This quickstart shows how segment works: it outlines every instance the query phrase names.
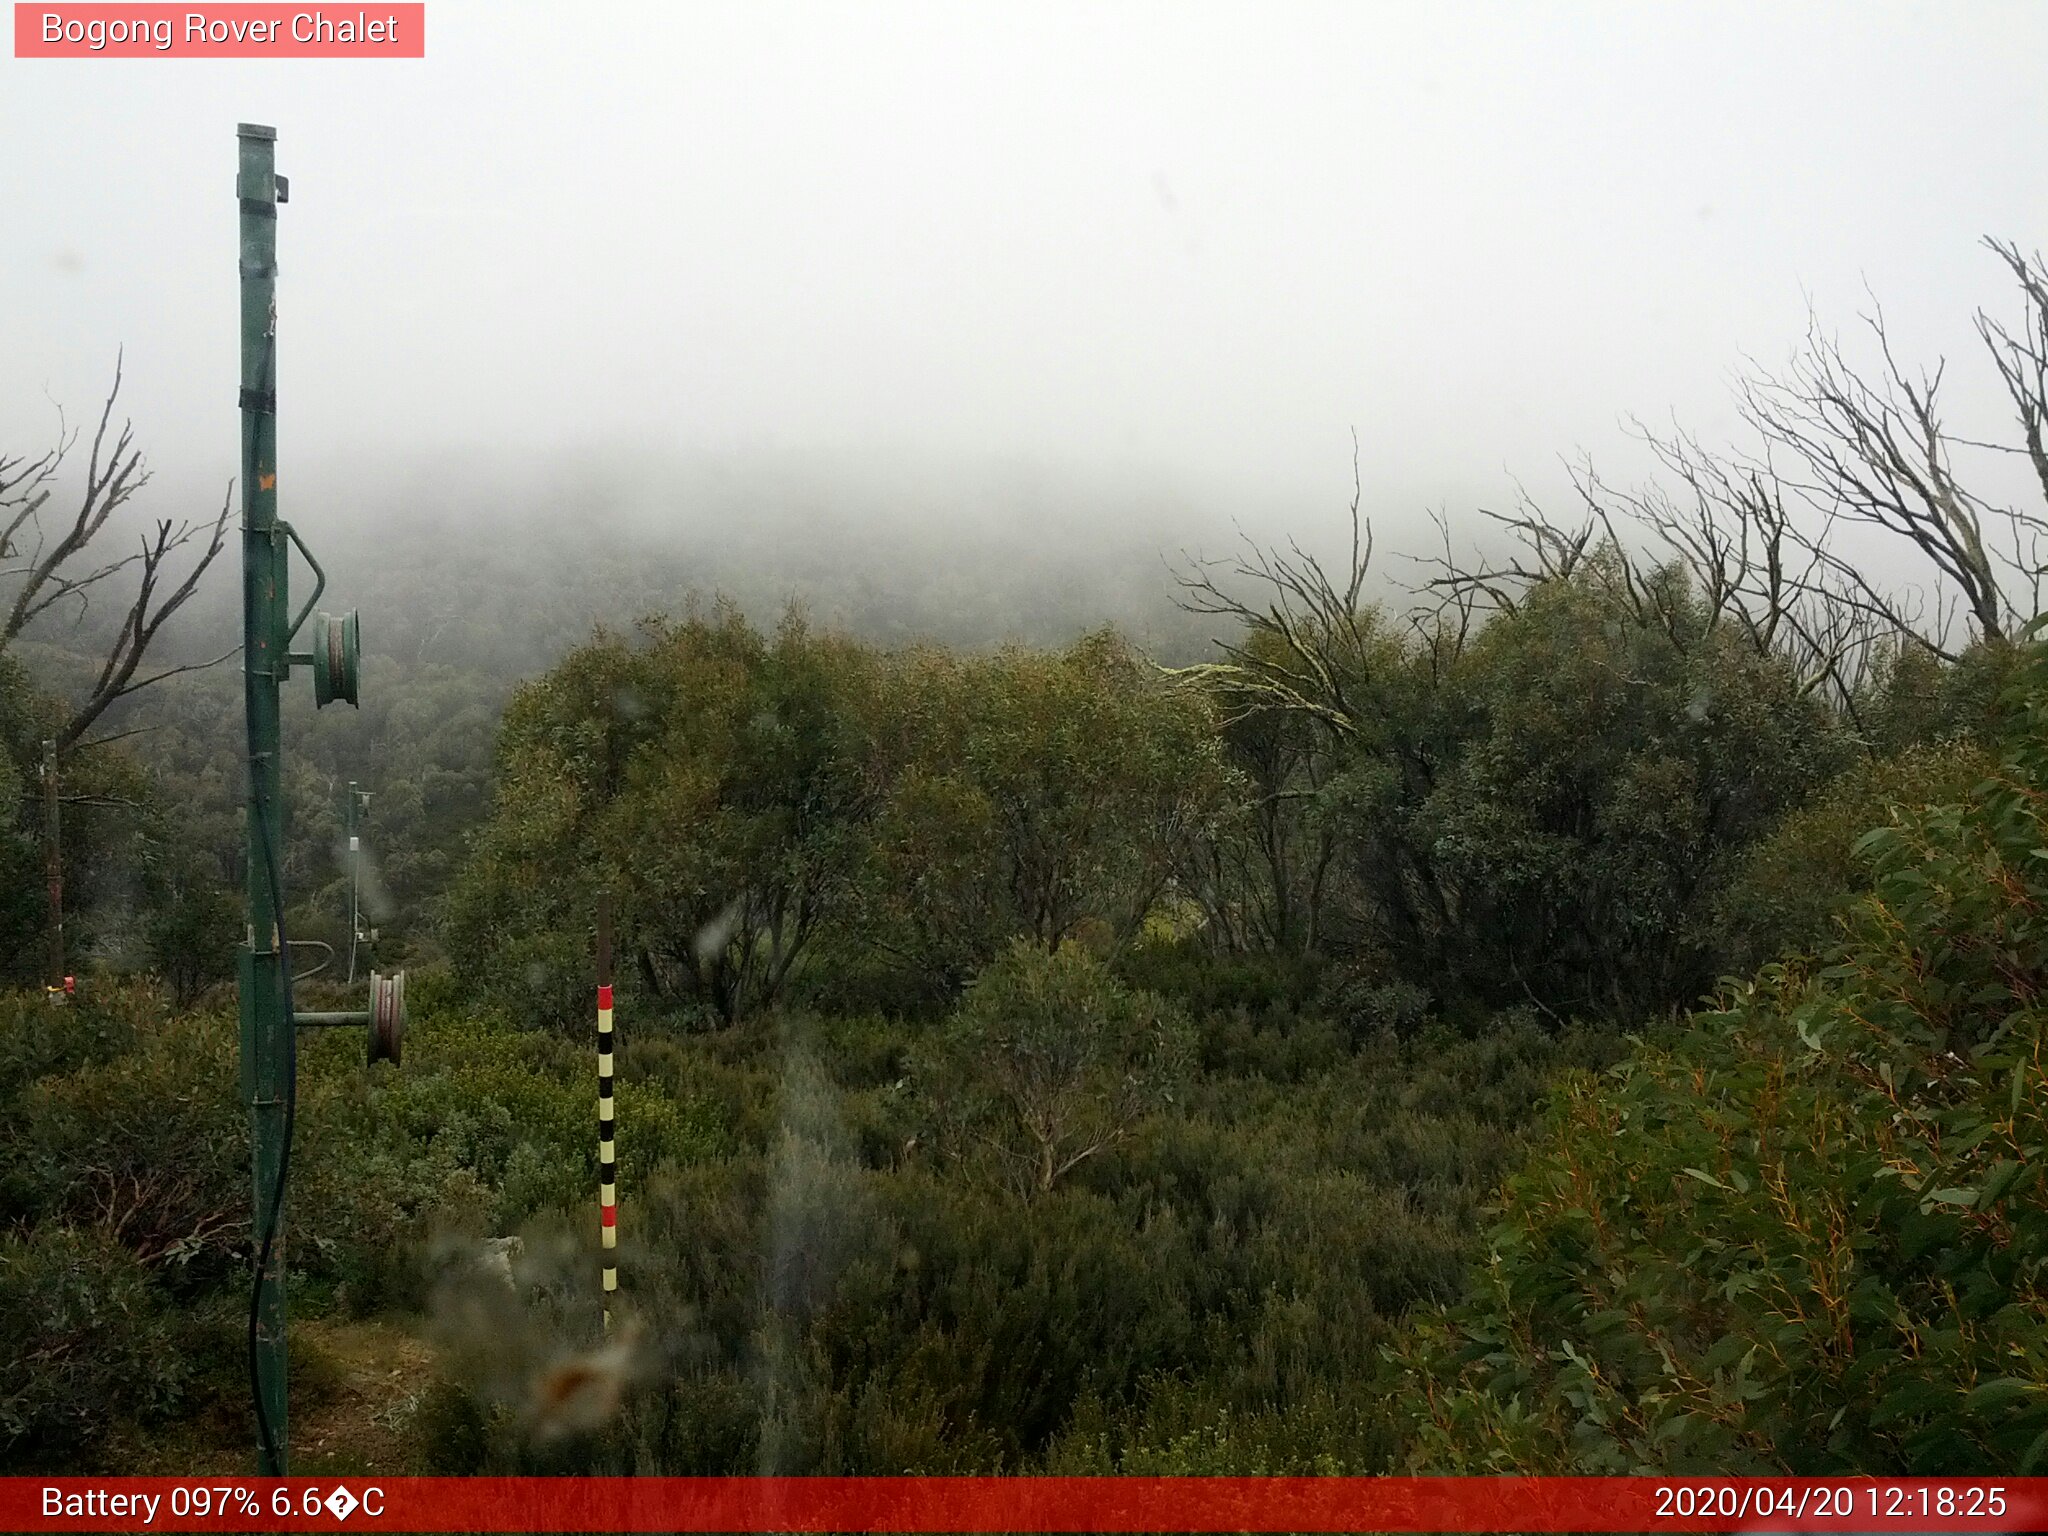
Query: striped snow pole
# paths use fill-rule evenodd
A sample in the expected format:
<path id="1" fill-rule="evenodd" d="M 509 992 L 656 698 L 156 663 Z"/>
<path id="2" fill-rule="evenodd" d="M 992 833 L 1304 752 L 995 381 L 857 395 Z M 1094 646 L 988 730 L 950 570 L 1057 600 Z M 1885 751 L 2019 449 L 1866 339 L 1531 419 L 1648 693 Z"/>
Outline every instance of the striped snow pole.
<path id="1" fill-rule="evenodd" d="M 598 1107 L 600 1174 L 600 1230 L 605 1263 L 603 1268 L 604 1326 L 608 1331 L 611 1323 L 610 1300 L 617 1287 L 616 1257 L 617 1217 L 614 1086 L 611 900 L 609 893 L 599 893 L 597 915 L 597 991 Z"/>

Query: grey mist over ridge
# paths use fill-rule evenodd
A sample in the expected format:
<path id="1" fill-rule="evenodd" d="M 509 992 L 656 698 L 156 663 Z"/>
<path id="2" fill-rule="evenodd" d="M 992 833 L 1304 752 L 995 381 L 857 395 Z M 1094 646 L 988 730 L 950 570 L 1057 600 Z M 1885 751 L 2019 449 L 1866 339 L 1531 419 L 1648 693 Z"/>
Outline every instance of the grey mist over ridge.
<path id="1" fill-rule="evenodd" d="M 237 120 L 273 121 L 294 194 L 281 229 L 281 473 L 287 515 L 398 547 L 384 529 L 436 518 L 529 564 L 628 529 L 716 555 L 764 593 L 842 569 L 849 550 L 887 576 L 970 585 L 970 573 L 1131 569 L 1185 546 L 1220 550 L 1234 520 L 1258 537 L 1337 547 L 1358 431 L 1364 502 L 1391 553 L 1429 543 L 1425 512 L 1507 504 L 1518 476 L 1548 505 L 1569 504 L 1558 458 L 1585 449 L 1629 479 L 1622 414 L 1678 420 L 1714 445 L 1737 435 L 1727 381 L 1746 356 L 1778 364 L 1815 311 L 1846 332 L 1870 290 L 1885 302 L 1905 357 L 1951 356 L 1957 420 L 2001 426 L 2006 416 L 1967 322 L 2004 291 L 1978 235 L 2042 244 L 2048 129 L 2033 92 L 2048 16 L 2036 7 L 1490 6 L 1097 7 L 551 6 L 435 0 L 423 62 L 0 62 L 0 208 L 0 444 L 41 446 L 60 401 L 75 422 L 98 404 L 117 348 L 127 347 L 126 405 L 158 475 L 138 515 L 192 514 L 216 505 L 235 464 L 232 131 Z"/>
<path id="2" fill-rule="evenodd" d="M 1052 645 L 1109 622 L 1147 643 L 1185 656 L 1207 630 L 1176 609 L 1174 571 L 1190 560 L 1224 555 L 1241 540 L 1229 506 L 1162 475 L 1077 474 L 1071 467 L 1008 460 L 915 462 L 901 456 L 820 451 L 684 456 L 625 450 L 599 455 L 571 454 L 529 472 L 444 459 L 394 466 L 376 483 L 354 487 L 345 464 L 311 465 L 300 478 L 299 517 L 330 531 L 335 581 L 405 572 L 405 589 L 436 599 L 434 570 L 447 573 L 450 606 L 490 607 L 490 588 L 516 593 L 553 584 L 577 587 L 580 606 L 555 616 L 555 637 L 588 621 L 628 624 L 641 615 L 725 596 L 765 623 L 793 604 L 815 622 L 890 644 L 929 638 L 972 648 L 1010 641 Z M 1346 517 L 1347 498 L 1306 523 L 1333 536 Z M 371 650 L 384 649 L 381 625 L 365 634 Z"/>

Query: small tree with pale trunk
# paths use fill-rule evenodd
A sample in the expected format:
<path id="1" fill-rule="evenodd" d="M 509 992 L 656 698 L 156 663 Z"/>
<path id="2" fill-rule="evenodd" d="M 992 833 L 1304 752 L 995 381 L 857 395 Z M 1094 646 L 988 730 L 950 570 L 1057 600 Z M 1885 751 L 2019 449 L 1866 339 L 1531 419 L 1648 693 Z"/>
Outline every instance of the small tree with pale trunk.
<path id="1" fill-rule="evenodd" d="M 1127 990 L 1085 948 L 1071 942 L 1053 951 L 1019 940 L 978 978 L 918 1075 L 941 1123 L 941 1143 L 958 1159 L 989 1158 L 1018 1192 L 1028 1197 L 1047 1193 L 1082 1164 L 1122 1142 L 1145 1117 L 1172 1105 L 1192 1066 L 1192 1035 L 1185 1019 L 1157 996 Z"/>

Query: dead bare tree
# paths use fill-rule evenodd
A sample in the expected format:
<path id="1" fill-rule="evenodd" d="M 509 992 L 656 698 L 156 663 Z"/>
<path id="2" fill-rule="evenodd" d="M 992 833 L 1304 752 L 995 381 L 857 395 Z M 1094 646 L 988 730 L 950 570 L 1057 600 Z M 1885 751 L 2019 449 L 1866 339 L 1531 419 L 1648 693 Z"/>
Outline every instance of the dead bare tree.
<path id="1" fill-rule="evenodd" d="M 1474 611 L 1511 611 L 1534 586 L 1568 577 L 1605 581 L 1641 622 L 1657 625 L 1679 643 L 1681 620 L 1702 612 L 1701 636 L 1731 629 L 1753 647 L 1789 660 L 1805 689 L 1820 692 L 1854 719 L 1860 691 L 1879 655 L 1904 646 L 1953 661 L 1966 643 L 2004 644 L 2041 610 L 2048 494 L 2048 265 L 2008 243 L 1986 240 L 2019 283 L 2025 313 L 2015 328 L 1980 310 L 1976 325 L 2013 403 L 2024 448 L 1961 438 L 1942 419 L 1943 366 L 1910 374 L 1896 359 L 1881 308 L 1863 316 L 1879 366 L 1862 372 L 1816 320 L 1787 372 L 1753 377 L 1738 386 L 1738 406 L 1759 442 L 1750 453 L 1717 454 L 1680 429 L 1664 434 L 1632 424 L 1661 472 L 1646 488 L 1616 487 L 1586 463 L 1570 467 L 1578 512 L 1561 521 L 1523 494 L 1513 511 L 1482 513 L 1511 533 L 1519 550 L 1504 558 L 1456 554 L 1442 521 L 1443 552 L 1420 562 L 1430 572 L 1419 590 L 1467 629 Z M 1958 448 L 2025 453 L 2042 488 L 2041 510 L 1996 504 L 1965 485 L 1955 466 Z M 1912 551 L 1929 581 L 1888 585 L 1839 536 L 1861 524 Z"/>
<path id="2" fill-rule="evenodd" d="M 1929 663 L 2013 641 L 2039 611 L 2048 519 L 2048 264 L 1990 241 L 2021 285 L 2025 321 L 2013 327 L 1980 313 L 1977 323 L 2019 417 L 2025 452 L 2042 489 L 2043 506 L 2009 506 L 1967 485 L 1957 458 L 1993 446 L 1956 435 L 1943 420 L 1942 368 L 1911 373 L 1898 362 L 1881 310 L 1864 317 L 1876 353 L 1857 362 L 1815 322 L 1787 371 L 1739 385 L 1738 406 L 1756 438 L 1746 450 L 1715 452 L 1682 430 L 1633 429 L 1656 466 L 1647 486 L 1623 487 L 1584 463 L 1568 467 L 1576 505 L 1560 516 L 1522 490 L 1512 506 L 1481 515 L 1507 537 L 1490 550 L 1459 551 L 1440 516 L 1441 553 L 1423 558 L 1406 615 L 1365 595 L 1374 539 L 1360 508 L 1355 438 L 1349 557 L 1327 565 L 1295 542 L 1268 546 L 1240 534 L 1240 549 L 1220 560 L 1185 559 L 1177 573 L 1183 610 L 1228 621 L 1219 660 L 1184 671 L 1219 691 L 1232 723 L 1285 720 L 1339 769 L 1312 782 L 1291 762 L 1254 809 L 1280 811 L 1287 796 L 1334 784 L 1340 807 L 1361 794 L 1394 813 L 1346 822 L 1345 874 L 1366 923 L 1393 947 L 1444 961 L 1475 929 L 1513 910 L 1468 877 L 1451 843 L 1408 834 L 1407 808 L 1429 805 L 1443 774 L 1460 700 L 1437 691 L 1491 615 L 1518 612 L 1540 591 L 1567 583 L 1598 595 L 1601 625 L 1626 640 L 1597 665 L 1620 671 L 1641 636 L 1682 657 L 1697 651 L 1717 669 L 1731 646 L 1788 668 L 1800 693 L 1832 704 L 1870 751 L 1883 750 L 1890 706 Z M 1234 944 L 1256 935 L 1255 835 L 1243 849 L 1215 849 L 1191 864 L 1218 935 Z M 1681 901 L 1692 901 L 1710 866 L 1685 864 Z M 1586 954 L 1608 954 L 1603 937 L 1564 935 Z"/>
<path id="3" fill-rule="evenodd" d="M 1635 421 L 1633 431 L 1665 473 L 1666 480 L 1631 489 L 1610 484 L 1588 461 L 1568 468 L 1581 511 L 1577 524 L 1560 530 L 1527 500 L 1514 516 L 1493 515 L 1516 532 L 1537 558 L 1463 567 L 1448 552 L 1427 562 L 1436 572 L 1425 585 L 1441 600 L 1469 604 L 1480 595 L 1499 608 L 1535 584 L 1575 576 L 1602 582 L 1639 624 L 1659 630 L 1679 651 L 1731 635 L 1756 653 L 1774 655 L 1791 664 L 1803 693 L 1817 692 L 1851 711 L 1876 649 L 1895 626 L 1916 624 L 1919 612 L 1906 597 L 1886 594 L 1882 613 L 1850 586 L 1828 557 L 1827 528 L 1802 526 L 1783 480 L 1767 457 L 1754 460 L 1715 455 L 1683 431 L 1662 435 Z"/>
<path id="4" fill-rule="evenodd" d="M 59 427 L 57 444 L 37 458 L 0 454 L 0 602 L 7 604 L 0 625 L 0 655 L 44 616 L 69 611 L 75 629 L 110 579 L 134 571 L 134 587 L 93 681 L 83 697 L 70 702 L 67 717 L 54 738 L 59 754 L 92 742 L 85 739 L 93 724 L 117 701 L 172 676 L 217 665 L 236 653 L 233 649 L 208 661 L 171 666 L 138 676 L 165 623 L 186 603 L 223 546 L 232 501 L 225 496 L 219 513 L 208 522 L 160 520 L 139 538 L 139 547 L 102 557 L 111 520 L 151 479 L 128 420 L 114 431 L 110 424 L 123 377 L 118 359 L 115 377 L 91 441 L 81 491 L 69 516 L 50 516 L 64 466 L 77 445 L 79 432 Z M 197 555 L 181 575 L 173 569 L 175 555 L 189 545 L 198 545 Z"/>
<path id="5" fill-rule="evenodd" d="M 1999 554 L 1987 542 L 1987 526 L 2003 521 L 2016 538 L 2048 528 L 2037 515 L 1984 502 L 1959 480 L 1954 464 L 1955 441 L 1942 424 L 1940 392 L 1946 365 L 1910 377 L 1895 359 L 1882 311 L 1874 307 L 1864 318 L 1882 359 L 1882 370 L 1868 378 L 1849 363 L 1839 343 L 1815 327 L 1786 375 L 1747 381 L 1740 390 L 1741 413 L 1769 446 L 1788 451 L 1793 467 L 1785 481 L 1825 528 L 1836 521 L 1873 526 L 1905 542 L 1933 567 L 1936 589 L 1957 591 L 1976 640 L 1998 644 L 2026 620 L 2012 600 Z M 1946 625 L 1928 629 L 1897 609 L 1895 595 L 1879 588 L 1862 567 L 1819 536 L 1809 533 L 1804 540 L 1840 582 L 1844 599 L 1864 607 L 1876 620 L 1951 660 L 1959 652 Z"/>
<path id="6" fill-rule="evenodd" d="M 2023 295 L 2023 317 L 2016 334 L 1986 312 L 1979 310 L 1976 325 L 2012 402 L 2022 431 L 2025 452 L 2035 473 L 2044 501 L 2048 505 L 2048 446 L 2044 446 L 2044 425 L 2048 425 L 2048 267 L 2038 252 L 2025 257 L 2014 243 L 1989 238 L 1983 243 L 2006 263 Z M 2027 551 L 2026 560 L 2033 578 L 2030 593 L 2032 610 L 2039 612 L 2041 564 L 2037 546 Z M 2015 564 L 2021 563 L 2020 552 L 2015 547 Z"/>
<path id="7" fill-rule="evenodd" d="M 1291 721 L 1305 729 L 1296 762 L 1264 786 L 1266 798 L 1254 807 L 1254 837 L 1300 834 L 1311 924 L 1338 878 L 1339 842 L 1318 829 L 1260 826 L 1286 805 L 1319 799 L 1335 757 L 1368 757 L 1381 765 L 1407 801 L 1418 802 L 1429 794 L 1440 768 L 1417 695 L 1429 691 L 1472 633 L 1473 609 L 1452 604 L 1435 614 L 1390 615 L 1365 593 L 1374 555 L 1374 533 L 1363 513 L 1357 442 L 1354 434 L 1354 490 L 1349 509 L 1349 550 L 1341 566 L 1329 565 L 1291 540 L 1284 551 L 1263 547 L 1241 532 L 1239 552 L 1215 561 L 1187 556 L 1176 573 L 1183 610 L 1230 620 L 1231 634 L 1214 639 L 1223 660 L 1175 671 L 1218 692 L 1229 725 Z M 1427 848 L 1412 840 L 1374 836 L 1344 846 L 1350 864 L 1385 871 L 1378 898 L 1388 927 L 1403 934 L 1445 930 L 1456 896 L 1435 868 Z M 1419 676 L 1403 623 L 1418 630 L 1431 670 Z M 1288 858 L 1270 858 L 1262 848 L 1270 883 L 1286 881 Z M 1237 932 L 1274 914 L 1238 913 Z"/>
<path id="8" fill-rule="evenodd" d="M 1239 552 L 1217 560 L 1188 555 L 1174 574 L 1184 611 L 1232 620 L 1237 636 L 1216 640 L 1225 660 L 1177 670 L 1175 674 L 1218 686 L 1239 713 L 1278 708 L 1312 720 L 1340 737 L 1356 736 L 1365 717 L 1363 691 L 1370 688 L 1385 641 L 1375 609 L 1362 598 L 1373 555 L 1373 533 L 1361 513 L 1362 491 L 1354 433 L 1354 494 L 1350 504 L 1350 556 L 1342 577 L 1333 577 L 1320 559 L 1290 540 L 1284 552 L 1261 545 L 1240 530 Z M 1239 595 L 1245 587 L 1260 592 L 1256 600 Z"/>

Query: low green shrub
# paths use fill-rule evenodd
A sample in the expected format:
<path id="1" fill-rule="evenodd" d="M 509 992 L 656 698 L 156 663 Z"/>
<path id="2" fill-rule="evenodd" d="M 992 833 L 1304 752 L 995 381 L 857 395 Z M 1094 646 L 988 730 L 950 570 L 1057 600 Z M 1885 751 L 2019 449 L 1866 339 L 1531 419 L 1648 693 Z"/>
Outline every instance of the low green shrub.
<path id="1" fill-rule="evenodd" d="M 39 988 L 0 992 L 0 1105 L 10 1104 L 27 1086 L 41 1078 L 68 1073 L 121 1054 L 163 1021 L 164 1011 L 154 989 L 141 984 L 93 981 L 67 1003 L 53 1004 Z"/>
<path id="2" fill-rule="evenodd" d="M 1078 943 L 1052 951 L 1018 940 L 976 978 L 952 1020 L 920 1055 L 911 1073 L 931 1109 L 937 1141 L 958 1161 L 989 1165 L 1018 1192 L 1044 1194 L 1089 1160 L 1118 1145 L 1143 1117 L 1172 1106 L 1193 1066 L 1193 1032 L 1183 1013 L 1150 993 L 1132 993 Z"/>
<path id="3" fill-rule="evenodd" d="M 17 1097 L 6 1133 L 8 1160 L 23 1219 L 99 1229 L 144 1263 L 189 1268 L 196 1278 L 224 1276 L 235 1268 L 247 1250 L 250 1194 L 246 1110 L 239 1101 L 235 1025 L 231 1019 L 202 1013 L 158 1022 L 150 1010 L 133 1017 L 134 1049 L 38 1080 Z"/>
<path id="4" fill-rule="evenodd" d="M 1511 1180 L 1473 1300 L 1431 1324 L 1402 1362 L 1419 1417 L 1411 1461 L 1434 1472 L 2029 1474 L 2048 1458 L 2048 1103 L 2041 1090 L 2048 999 L 2048 658 L 2030 654 L 2005 762 L 1958 802 L 1907 813 L 1860 840 L 1873 865 L 1869 893 L 1850 908 L 1845 939 L 1821 959 L 1769 967 L 1677 1033 L 1599 1077 L 1574 1076 L 1556 1094 L 1538 1154 Z"/>
<path id="5" fill-rule="evenodd" d="M 1840 938 L 1840 922 L 1858 895 L 1868 889 L 1871 872 L 1854 848 L 1865 832 L 1934 803 L 1958 803 L 1994 769 L 1995 757 L 1973 741 L 1961 740 L 1909 747 L 1890 759 L 1864 759 L 1811 801 L 1793 812 L 1742 857 L 1733 881 L 1716 901 L 1716 945 L 1729 972 L 1746 976 L 1769 961 L 1794 953 L 1814 953 Z"/>
<path id="6" fill-rule="evenodd" d="M 415 1022 L 403 1069 L 362 1067 L 359 1040 L 322 1041 L 302 1055 L 301 1144 L 294 1157 L 303 1229 L 313 1230 L 314 1264 L 347 1284 L 350 1303 L 361 1309 L 422 1297 L 424 1247 L 441 1228 L 481 1235 L 509 1233 L 538 1211 L 594 1202 L 598 1179 L 595 1033 L 586 1047 L 550 1031 L 518 1029 L 496 1014 L 431 1013 Z M 615 1086 L 620 1182 L 634 1188 L 663 1166 L 718 1156 L 727 1142 L 716 1104 L 660 1076 L 621 1074 Z"/>
<path id="7" fill-rule="evenodd" d="M 4 1318 L 10 1344 L 0 1352 L 0 1469 L 25 1470 L 78 1465 L 121 1419 L 160 1417 L 179 1406 L 190 1372 L 185 1324 L 142 1262 L 106 1232 L 49 1226 L 22 1233 L 0 1233 L 0 1318 Z"/>

